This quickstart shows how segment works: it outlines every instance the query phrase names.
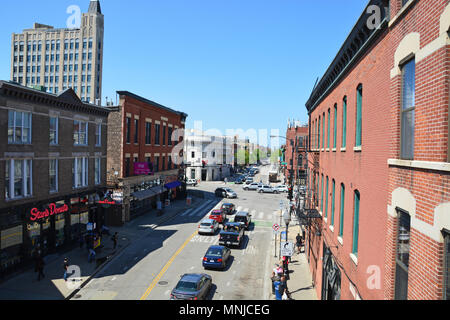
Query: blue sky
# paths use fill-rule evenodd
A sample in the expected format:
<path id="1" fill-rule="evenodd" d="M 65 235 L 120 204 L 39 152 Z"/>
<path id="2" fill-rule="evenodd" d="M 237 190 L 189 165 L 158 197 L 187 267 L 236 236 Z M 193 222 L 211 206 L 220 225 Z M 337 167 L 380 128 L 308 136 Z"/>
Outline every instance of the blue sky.
<path id="1" fill-rule="evenodd" d="M 187 128 L 193 127 L 195 121 L 203 121 L 203 130 L 214 128 L 224 133 L 228 129 L 254 129 L 279 130 L 281 135 L 285 135 L 288 117 L 307 123 L 305 104 L 317 78 L 322 76 L 367 4 L 365 0 L 149 0 L 101 0 L 105 22 L 104 66 L 103 83 L 103 103 L 106 96 L 116 103 L 116 90 L 127 90 L 164 105 L 188 113 Z M 65 12 L 70 5 L 78 5 L 83 13 L 87 11 L 89 0 L 17 0 L 2 2 L 0 19 L 0 79 L 10 80 L 10 55 L 11 33 L 18 33 L 38 22 L 51 25 L 58 28 L 65 27 L 69 15 Z"/>

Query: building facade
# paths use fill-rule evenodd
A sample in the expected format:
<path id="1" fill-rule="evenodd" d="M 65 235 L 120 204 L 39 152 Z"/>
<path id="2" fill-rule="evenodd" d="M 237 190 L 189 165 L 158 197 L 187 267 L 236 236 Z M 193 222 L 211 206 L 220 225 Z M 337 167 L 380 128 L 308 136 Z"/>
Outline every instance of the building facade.
<path id="1" fill-rule="evenodd" d="M 231 176 L 233 171 L 234 153 L 234 138 L 230 137 L 208 135 L 202 132 L 191 130 L 185 138 L 185 144 L 184 149 L 186 169 L 186 177 L 189 179 L 194 179 L 200 181 L 220 181 Z"/>
<path id="2" fill-rule="evenodd" d="M 287 183 L 290 185 L 306 185 L 307 175 L 307 150 L 309 134 L 308 126 L 303 126 L 296 122 L 289 122 L 286 134 L 286 141 L 284 167 L 284 175 L 287 179 Z"/>
<path id="3" fill-rule="evenodd" d="M 77 28 L 66 28 L 56 29 L 51 26 L 35 23 L 32 29 L 26 29 L 20 34 L 13 33 L 11 44 L 11 80 L 24 86 L 33 87 L 44 86 L 49 93 L 58 93 L 68 88 L 72 88 L 82 101 L 99 105 L 101 104 L 102 90 L 103 55 L 104 21 L 99 0 L 91 0 L 87 14 L 83 13 L 81 19 L 81 26 Z"/>
<path id="4" fill-rule="evenodd" d="M 171 109 L 127 91 L 118 91 L 120 102 L 118 107 L 110 107 L 108 134 L 108 183 L 118 202 L 118 223 L 123 223 L 156 207 L 157 201 L 164 200 L 170 195 L 174 197 L 180 196 L 183 177 L 182 167 L 184 140 L 184 131 L 187 114 Z"/>
<path id="5" fill-rule="evenodd" d="M 43 256 L 54 253 L 75 243 L 88 231 L 89 223 L 95 224 L 99 228 L 104 224 L 108 224 L 108 211 L 103 205 L 104 196 L 106 191 L 106 161 L 107 123 L 108 111 L 98 106 L 82 103 L 72 90 L 68 89 L 57 94 L 50 94 L 8 82 L 1 81 L 0 86 L 0 178 L 1 183 L 0 188 L 0 274 L 4 274 L 30 262 L 38 250 Z"/>
<path id="6" fill-rule="evenodd" d="M 306 105 L 310 116 L 310 142 L 307 208 L 320 214 L 320 218 L 310 219 L 308 223 L 307 253 L 318 295 L 324 299 L 448 299 L 449 259 L 448 231 L 450 226 L 449 177 L 449 120 L 448 116 L 450 72 L 449 47 L 450 6 L 448 1 L 403 1 L 370 1 L 333 62 L 313 91 Z M 380 7 L 379 23 L 373 25 L 374 18 L 368 6 Z"/>

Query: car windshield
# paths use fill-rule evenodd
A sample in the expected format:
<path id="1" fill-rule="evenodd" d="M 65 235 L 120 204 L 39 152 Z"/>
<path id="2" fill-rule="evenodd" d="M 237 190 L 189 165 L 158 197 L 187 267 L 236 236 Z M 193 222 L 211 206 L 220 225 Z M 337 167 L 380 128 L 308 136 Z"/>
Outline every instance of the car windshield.
<path id="1" fill-rule="evenodd" d="M 211 223 L 201 223 L 201 226 L 208 227 L 212 226 L 211 225 Z"/>
<path id="2" fill-rule="evenodd" d="M 206 256 L 222 257 L 220 256 L 222 256 L 221 249 L 209 249 L 207 253 L 206 252 Z"/>
<path id="3" fill-rule="evenodd" d="M 241 217 L 237 216 L 239 217 L 235 217 L 234 221 L 237 222 L 245 222 L 246 218 L 245 220 L 245 217 Z"/>
<path id="4" fill-rule="evenodd" d="M 179 281 L 179 282 L 176 287 L 177 290 L 191 292 L 195 292 L 197 289 L 197 284 L 196 282 L 184 281 Z"/>
<path id="5" fill-rule="evenodd" d="M 224 189 L 228 192 L 233 192 L 233 190 L 231 189 Z"/>

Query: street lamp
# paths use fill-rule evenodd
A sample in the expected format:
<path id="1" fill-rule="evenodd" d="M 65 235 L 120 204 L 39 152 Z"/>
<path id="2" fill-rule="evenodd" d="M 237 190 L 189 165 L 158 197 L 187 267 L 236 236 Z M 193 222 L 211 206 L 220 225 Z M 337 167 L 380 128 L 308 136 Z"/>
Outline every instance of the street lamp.
<path id="1" fill-rule="evenodd" d="M 291 216 L 289 212 L 287 211 L 286 210 L 283 216 L 283 219 L 285 223 L 286 227 L 286 240 L 288 240 L 288 227 L 291 220 Z"/>

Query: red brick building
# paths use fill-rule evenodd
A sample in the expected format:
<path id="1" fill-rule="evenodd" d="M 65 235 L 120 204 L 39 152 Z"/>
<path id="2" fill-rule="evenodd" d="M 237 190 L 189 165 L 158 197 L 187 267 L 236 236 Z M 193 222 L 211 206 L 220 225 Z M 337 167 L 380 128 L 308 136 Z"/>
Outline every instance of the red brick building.
<path id="1" fill-rule="evenodd" d="M 306 248 L 318 295 L 324 299 L 449 299 L 450 162 L 449 139 L 450 18 L 449 0 L 370 1 L 325 74 L 314 89 L 306 105 L 310 118 L 311 151 L 309 155 L 309 209 L 316 209 L 321 214 L 321 219 L 311 219 L 307 235 Z"/>
<path id="2" fill-rule="evenodd" d="M 292 172 L 293 184 L 305 185 L 306 181 L 307 163 L 307 143 L 309 136 L 308 126 L 302 126 L 298 123 L 294 122 L 290 122 L 287 129 L 286 136 L 285 159 L 284 175 L 287 179 L 287 183 L 291 185 L 291 170 Z"/>
<path id="3" fill-rule="evenodd" d="M 135 216 L 145 213 L 151 207 L 156 208 L 156 200 L 165 200 L 170 195 L 175 198 L 182 182 L 178 182 L 180 167 L 177 163 L 177 159 L 172 159 L 172 151 L 182 140 L 182 133 L 176 130 L 184 130 L 187 114 L 176 111 L 127 91 L 118 91 L 120 99 L 119 106 L 110 108 L 114 111 L 109 114 L 108 139 L 108 183 L 116 189 L 117 197 L 121 203 L 120 212 L 122 222 L 128 221 Z M 182 152 L 183 145 L 176 147 Z"/>

